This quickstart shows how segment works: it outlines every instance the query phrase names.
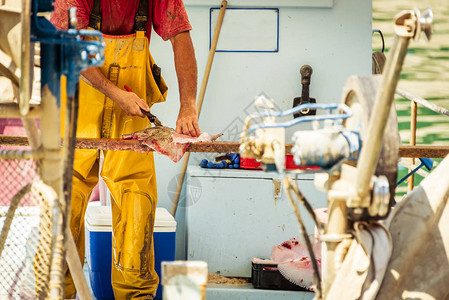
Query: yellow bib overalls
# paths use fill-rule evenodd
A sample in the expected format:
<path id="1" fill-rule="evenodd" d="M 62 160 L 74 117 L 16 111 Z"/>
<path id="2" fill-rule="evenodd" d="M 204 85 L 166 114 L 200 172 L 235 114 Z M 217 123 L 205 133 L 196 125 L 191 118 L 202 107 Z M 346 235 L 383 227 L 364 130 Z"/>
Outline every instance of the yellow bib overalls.
<path id="1" fill-rule="evenodd" d="M 112 248 L 112 285 L 116 299 L 150 299 L 155 293 L 159 279 L 154 269 L 153 230 L 157 200 L 157 188 L 153 156 L 152 152 L 144 153 L 125 151 L 105 151 L 101 174 L 112 196 L 112 225 L 113 231 Z M 168 88 L 162 78 L 157 85 L 151 72 L 154 62 L 150 54 L 148 40 L 143 31 L 138 31 L 134 34 L 118 36 L 104 35 L 106 44 L 104 65 L 99 67 L 104 76 L 123 90 L 124 85 L 128 86 L 151 107 L 155 103 L 165 101 Z M 77 138 L 112 138 L 119 139 L 124 134 L 147 128 L 151 125 L 146 118 L 128 116 L 117 104 L 83 80 L 80 80 L 79 110 Z M 85 252 L 84 217 L 88 200 L 92 190 L 98 181 L 99 167 L 99 154 L 97 150 L 76 150 L 75 157 L 70 222 L 70 228 L 76 243 L 81 261 L 83 261 Z M 66 281 L 66 296 L 74 295 L 75 289 L 71 276 L 67 272 Z"/>

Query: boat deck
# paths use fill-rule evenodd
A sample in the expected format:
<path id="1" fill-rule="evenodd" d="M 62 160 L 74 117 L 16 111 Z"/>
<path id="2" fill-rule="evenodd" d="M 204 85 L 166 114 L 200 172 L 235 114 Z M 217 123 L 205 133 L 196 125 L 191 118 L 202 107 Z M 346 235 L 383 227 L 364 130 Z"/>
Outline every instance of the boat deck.
<path id="1" fill-rule="evenodd" d="M 245 284 L 208 284 L 206 290 L 206 299 L 211 300 L 270 300 L 274 299 L 279 300 L 312 300 L 315 294 L 311 292 L 297 291 L 271 290 L 255 289 L 250 282 Z M 84 271 L 89 287 L 91 287 L 90 284 L 88 268 L 87 262 L 84 263 Z"/>

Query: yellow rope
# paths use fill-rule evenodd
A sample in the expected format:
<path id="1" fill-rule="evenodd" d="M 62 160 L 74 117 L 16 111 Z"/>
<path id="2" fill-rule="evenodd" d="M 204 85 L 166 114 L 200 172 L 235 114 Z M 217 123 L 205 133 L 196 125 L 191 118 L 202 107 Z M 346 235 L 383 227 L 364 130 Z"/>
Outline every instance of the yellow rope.
<path id="1" fill-rule="evenodd" d="M 373 52 L 372 55 L 372 74 L 382 74 L 383 69 L 386 61 L 386 57 L 384 53 L 382 52 Z"/>

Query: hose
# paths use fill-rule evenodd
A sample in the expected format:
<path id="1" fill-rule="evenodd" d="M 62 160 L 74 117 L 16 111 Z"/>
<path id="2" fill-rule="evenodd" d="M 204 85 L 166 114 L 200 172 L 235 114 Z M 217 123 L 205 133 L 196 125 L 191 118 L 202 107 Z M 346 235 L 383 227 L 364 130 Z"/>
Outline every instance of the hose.
<path id="1" fill-rule="evenodd" d="M 318 300 L 322 299 L 321 295 L 322 295 L 321 279 L 315 255 L 308 235 L 303 221 L 299 211 L 299 209 L 294 200 L 293 196 L 291 192 L 293 190 L 298 198 L 303 203 L 308 203 L 304 196 L 298 191 L 300 190 L 294 191 L 296 190 L 292 187 L 296 185 L 294 185 L 291 178 L 287 174 L 284 178 L 284 184 L 288 197 L 293 208 L 294 212 L 299 224 L 300 233 L 303 237 L 308 251 L 311 259 L 312 265 L 314 272 L 314 277 L 316 284 L 316 296 Z M 310 206 L 309 204 L 306 205 Z"/>

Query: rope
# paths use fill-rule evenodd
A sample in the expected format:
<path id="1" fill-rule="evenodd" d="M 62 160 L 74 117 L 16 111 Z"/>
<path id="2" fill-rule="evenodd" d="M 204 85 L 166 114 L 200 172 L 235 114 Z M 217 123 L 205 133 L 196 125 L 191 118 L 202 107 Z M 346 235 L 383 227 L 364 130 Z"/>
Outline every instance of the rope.
<path id="1" fill-rule="evenodd" d="M 372 74 L 382 74 L 382 72 L 386 62 L 386 57 L 384 53 L 382 52 L 373 52 L 372 55 Z"/>

